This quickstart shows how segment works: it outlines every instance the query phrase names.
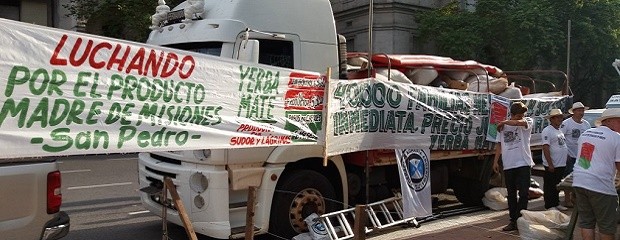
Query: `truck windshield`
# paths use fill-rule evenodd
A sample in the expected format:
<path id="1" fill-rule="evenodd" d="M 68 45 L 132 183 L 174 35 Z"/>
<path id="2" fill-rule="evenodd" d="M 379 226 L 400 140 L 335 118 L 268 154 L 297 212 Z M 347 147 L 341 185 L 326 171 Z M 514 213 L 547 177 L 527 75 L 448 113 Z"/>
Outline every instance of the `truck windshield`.
<path id="1" fill-rule="evenodd" d="M 178 49 L 191 51 L 215 56 L 220 56 L 221 54 L 223 42 L 190 42 L 188 43 L 182 43 L 166 45 L 166 47 L 169 47 Z"/>

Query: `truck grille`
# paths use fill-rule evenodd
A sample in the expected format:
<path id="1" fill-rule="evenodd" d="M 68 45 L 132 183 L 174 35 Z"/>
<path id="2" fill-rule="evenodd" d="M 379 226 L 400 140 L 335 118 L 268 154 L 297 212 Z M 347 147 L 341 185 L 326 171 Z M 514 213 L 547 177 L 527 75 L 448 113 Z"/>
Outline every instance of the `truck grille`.
<path id="1" fill-rule="evenodd" d="M 150 172 L 154 173 L 161 176 L 166 176 L 172 178 L 176 178 L 177 174 L 165 172 L 153 169 L 147 166 L 145 166 L 145 169 Z"/>
<path id="2" fill-rule="evenodd" d="M 180 165 L 183 163 L 179 160 L 177 160 L 170 158 L 151 153 L 150 156 L 151 158 L 167 163 L 176 165 Z"/>

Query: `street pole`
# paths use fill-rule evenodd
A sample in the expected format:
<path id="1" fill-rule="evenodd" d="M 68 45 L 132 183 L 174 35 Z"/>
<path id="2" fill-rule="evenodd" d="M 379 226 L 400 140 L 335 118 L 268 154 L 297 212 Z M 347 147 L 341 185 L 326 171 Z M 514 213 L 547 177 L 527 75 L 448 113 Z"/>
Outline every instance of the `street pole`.
<path id="1" fill-rule="evenodd" d="M 369 15 L 368 38 L 368 62 L 369 60 L 368 69 L 368 78 L 372 77 L 372 70 L 373 66 L 372 62 L 373 48 L 373 39 L 372 35 L 373 31 L 374 6 L 373 0 L 369 0 Z M 370 203 L 369 202 L 369 174 L 369 152 L 367 149 L 366 153 L 365 166 L 365 177 L 366 185 L 365 183 L 366 191 L 366 204 Z"/>

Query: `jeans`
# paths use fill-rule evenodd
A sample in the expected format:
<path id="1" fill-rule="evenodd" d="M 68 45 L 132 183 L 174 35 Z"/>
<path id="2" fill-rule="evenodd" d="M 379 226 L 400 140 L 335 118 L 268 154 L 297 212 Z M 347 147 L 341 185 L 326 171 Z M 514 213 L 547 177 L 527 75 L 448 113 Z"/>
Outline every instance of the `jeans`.
<path id="1" fill-rule="evenodd" d="M 516 222 L 516 221 L 521 215 L 520 211 L 527 209 L 531 174 L 531 166 L 525 166 L 506 170 L 504 170 L 505 178 L 505 183 L 507 190 L 508 195 L 507 196 L 509 211 L 510 221 Z M 517 197 L 517 191 L 518 193 L 518 200 Z"/>
<path id="2" fill-rule="evenodd" d="M 544 200 L 546 209 L 548 208 L 555 207 L 559 205 L 559 192 L 557 188 L 557 184 L 559 184 L 564 175 L 565 167 L 556 167 L 553 172 L 548 172 L 549 167 L 545 167 L 545 172 L 543 177 L 544 185 L 543 189 L 544 193 Z"/>
<path id="3" fill-rule="evenodd" d="M 569 156 L 567 158 L 567 163 L 564 172 L 563 177 L 565 177 L 572 173 L 574 165 L 576 161 L 576 158 L 573 158 Z"/>

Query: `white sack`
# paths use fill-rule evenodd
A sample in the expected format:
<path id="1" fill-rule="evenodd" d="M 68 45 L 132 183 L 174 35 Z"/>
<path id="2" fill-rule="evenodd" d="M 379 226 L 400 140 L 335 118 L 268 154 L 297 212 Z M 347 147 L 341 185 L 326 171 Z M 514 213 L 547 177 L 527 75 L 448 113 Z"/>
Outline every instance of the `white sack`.
<path id="1" fill-rule="evenodd" d="M 528 240 L 534 239 L 539 240 L 559 240 L 564 239 L 568 225 L 570 221 L 570 216 L 567 215 L 556 210 L 538 211 L 534 211 L 522 210 L 521 212 L 522 216 L 516 221 L 521 239 Z"/>

